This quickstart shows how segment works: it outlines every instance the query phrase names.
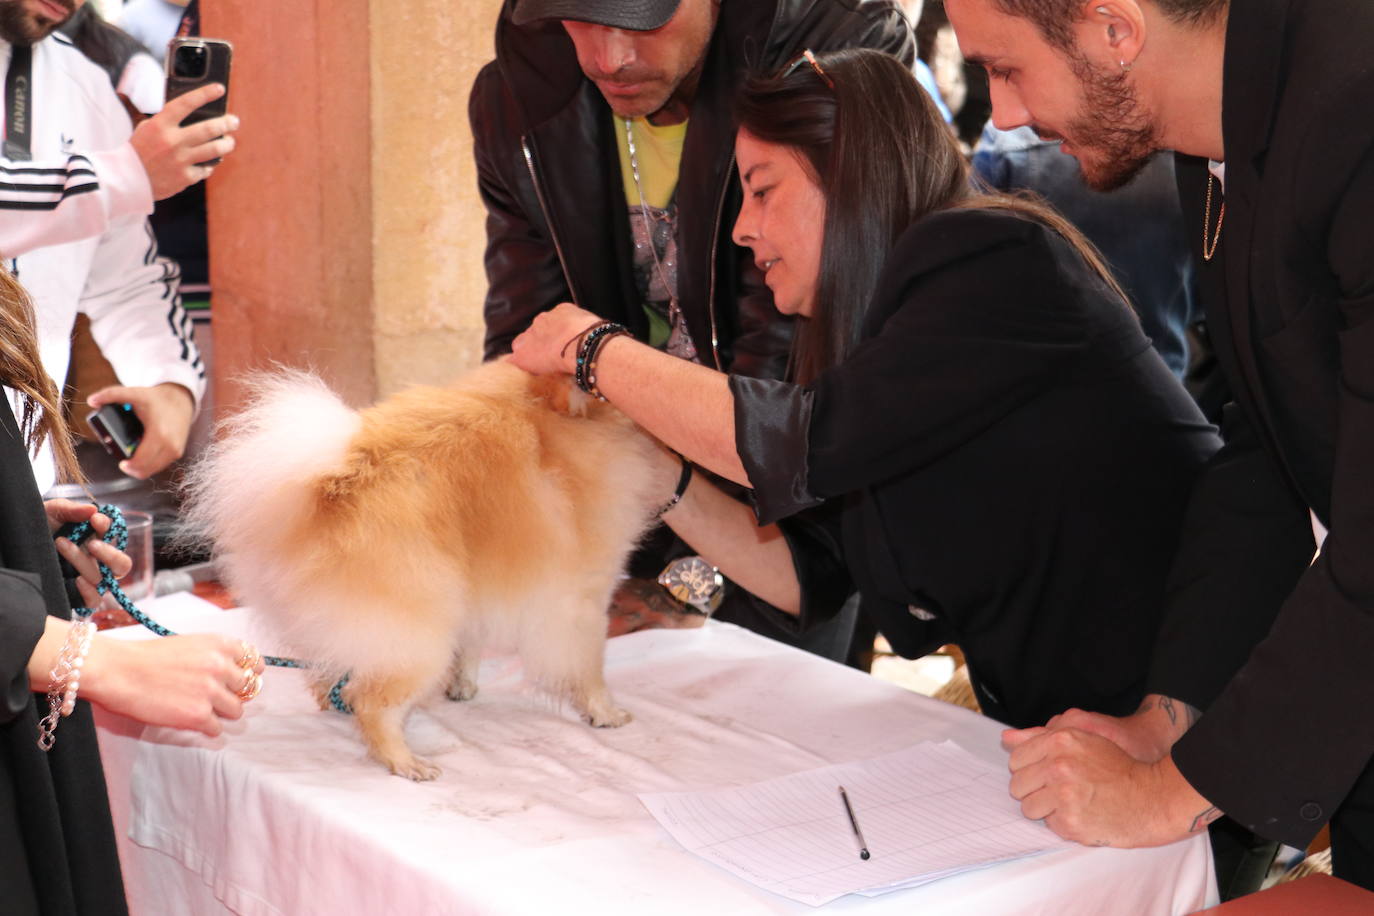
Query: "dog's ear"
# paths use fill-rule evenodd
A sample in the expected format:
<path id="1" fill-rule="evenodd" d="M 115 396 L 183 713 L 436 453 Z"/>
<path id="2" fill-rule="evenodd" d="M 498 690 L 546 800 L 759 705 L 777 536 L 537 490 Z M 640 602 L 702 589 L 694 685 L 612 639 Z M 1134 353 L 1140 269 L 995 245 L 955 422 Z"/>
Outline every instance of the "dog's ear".
<path id="1" fill-rule="evenodd" d="M 577 417 L 585 416 L 592 399 L 575 386 L 571 378 L 563 375 L 533 376 L 530 383 L 530 391 L 537 398 L 546 402 L 551 409 L 566 416 Z"/>

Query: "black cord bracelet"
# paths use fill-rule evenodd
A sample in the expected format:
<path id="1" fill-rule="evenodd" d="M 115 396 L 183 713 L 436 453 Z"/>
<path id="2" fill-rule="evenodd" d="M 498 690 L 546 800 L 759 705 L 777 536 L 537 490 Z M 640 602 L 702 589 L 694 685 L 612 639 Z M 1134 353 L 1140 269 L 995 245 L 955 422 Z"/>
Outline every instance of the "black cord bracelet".
<path id="1" fill-rule="evenodd" d="M 674 494 L 656 513 L 656 517 L 661 517 L 681 502 L 692 479 L 694 466 L 685 457 L 678 455 L 682 468 Z"/>

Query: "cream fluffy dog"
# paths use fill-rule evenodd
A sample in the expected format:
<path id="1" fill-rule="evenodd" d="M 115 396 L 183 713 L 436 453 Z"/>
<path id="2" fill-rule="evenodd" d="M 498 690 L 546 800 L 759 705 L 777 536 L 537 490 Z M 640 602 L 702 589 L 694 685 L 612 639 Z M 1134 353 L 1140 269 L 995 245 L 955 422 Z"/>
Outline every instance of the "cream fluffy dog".
<path id="1" fill-rule="evenodd" d="M 411 706 L 442 691 L 456 701 L 476 694 L 474 678 L 484 646 L 519 649 L 528 679 L 566 699 L 593 726 L 619 727 L 632 717 L 612 702 L 602 675 L 607 605 L 629 553 L 666 497 L 655 473 L 657 445 L 619 412 L 584 395 L 564 380 L 534 378 L 503 361 L 479 367 L 446 388 L 412 388 L 362 412 L 350 409 L 315 376 L 286 370 L 255 378 L 250 405 L 226 424 L 219 442 L 192 472 L 185 516 L 191 528 L 211 538 L 230 589 L 275 624 L 284 648 L 314 664 L 320 698 L 344 671 L 351 675 L 345 690 L 370 753 L 398 776 L 431 780 L 440 769 L 410 752 L 402 727 Z"/>

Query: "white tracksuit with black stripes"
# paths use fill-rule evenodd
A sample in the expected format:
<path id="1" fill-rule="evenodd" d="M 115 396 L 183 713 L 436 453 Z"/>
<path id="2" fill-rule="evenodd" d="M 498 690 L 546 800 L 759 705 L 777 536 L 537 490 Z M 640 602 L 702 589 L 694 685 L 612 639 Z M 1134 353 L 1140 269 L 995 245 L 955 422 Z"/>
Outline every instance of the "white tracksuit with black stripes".
<path id="1" fill-rule="evenodd" d="M 60 386 L 66 378 L 70 355 L 70 336 L 78 311 L 88 314 L 94 338 L 124 385 L 143 387 L 174 381 L 190 390 L 198 405 L 205 388 L 204 369 L 178 295 L 179 273 L 175 263 L 159 257 L 145 214 L 151 209 L 151 194 L 144 171 L 128 142 L 132 124 L 104 74 L 59 34 L 36 43 L 32 48 L 31 163 L 0 162 L 0 254 L 34 299 L 43 364 Z M 51 459 L 44 455 L 34 464 L 39 490 L 46 490 L 54 480 Z M 0 41 L 0 88 L 10 64 L 10 45 Z M 59 170 L 46 173 L 17 170 L 47 167 Z"/>

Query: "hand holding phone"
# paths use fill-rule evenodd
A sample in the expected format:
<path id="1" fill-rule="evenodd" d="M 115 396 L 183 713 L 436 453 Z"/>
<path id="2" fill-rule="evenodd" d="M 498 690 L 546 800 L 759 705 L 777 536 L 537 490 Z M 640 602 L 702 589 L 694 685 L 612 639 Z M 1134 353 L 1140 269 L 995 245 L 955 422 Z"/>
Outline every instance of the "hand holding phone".
<path id="1" fill-rule="evenodd" d="M 127 403 L 105 405 L 87 415 L 87 422 L 104 448 L 116 459 L 123 460 L 131 458 L 142 439 L 144 428 L 132 405 Z"/>
<path id="2" fill-rule="evenodd" d="M 209 84 L 218 84 L 224 87 L 225 93 L 195 109 L 182 119 L 181 126 L 189 126 L 225 115 L 227 108 L 232 46 L 229 42 L 218 39 L 184 37 L 175 39 L 170 43 L 166 63 L 166 101 L 170 102 L 175 98 Z M 197 164 L 204 166 L 218 164 L 221 160 L 217 157 Z"/>
<path id="3" fill-rule="evenodd" d="M 239 129 L 239 119 L 230 113 L 200 121 L 207 106 L 223 111 L 223 99 L 229 89 L 219 82 L 209 82 L 194 88 L 181 82 L 181 90 L 170 97 L 161 111 L 137 125 L 129 142 L 142 163 L 153 191 L 153 200 L 160 201 L 209 176 L 213 166 L 200 164 L 218 161 L 234 149 L 233 131 Z"/>

